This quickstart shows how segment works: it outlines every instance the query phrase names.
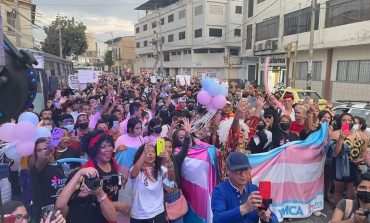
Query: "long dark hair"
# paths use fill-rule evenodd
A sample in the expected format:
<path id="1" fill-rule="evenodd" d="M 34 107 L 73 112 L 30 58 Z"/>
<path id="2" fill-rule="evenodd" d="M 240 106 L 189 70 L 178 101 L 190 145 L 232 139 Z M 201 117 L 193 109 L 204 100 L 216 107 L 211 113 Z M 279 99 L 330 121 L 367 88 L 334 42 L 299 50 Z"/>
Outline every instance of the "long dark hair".
<path id="1" fill-rule="evenodd" d="M 133 131 L 135 127 L 138 123 L 143 123 L 139 120 L 141 119 L 135 118 L 130 118 L 127 123 L 127 132 L 129 133 L 133 133 Z"/>
<path id="2" fill-rule="evenodd" d="M 342 113 L 344 114 L 341 114 L 337 120 L 337 129 L 341 129 L 342 125 L 342 123 L 341 119 L 345 116 L 350 116 L 351 117 L 353 122 L 354 122 L 354 118 L 351 114 L 347 113 Z"/>
<path id="3" fill-rule="evenodd" d="M 150 120 L 148 126 L 148 135 L 150 136 L 154 131 L 154 126 L 162 125 L 161 124 L 161 123 L 160 119 L 156 118 L 154 118 Z"/>
<path id="4" fill-rule="evenodd" d="M 104 141 L 106 141 L 112 145 L 114 148 L 114 140 L 111 135 L 107 134 L 103 131 L 99 130 L 101 131 L 96 131 L 90 132 L 84 135 L 81 139 L 81 151 L 85 152 L 88 154 L 89 158 L 95 159 L 100 149 L 101 145 Z M 102 135 L 96 143 L 90 148 L 89 149 L 89 144 L 92 139 L 99 134 L 103 134 Z"/>
<path id="5" fill-rule="evenodd" d="M 154 164 L 154 176 L 157 180 L 159 174 L 158 174 L 161 170 L 161 165 L 162 161 L 161 158 L 156 155 L 156 158 Z M 134 166 L 144 151 L 145 145 L 145 144 L 141 146 L 140 146 L 136 153 L 135 154 L 133 162 L 133 166 Z M 157 147 L 158 146 L 154 145 L 155 154 L 157 154 Z"/>
<path id="6" fill-rule="evenodd" d="M 173 146 L 172 144 L 173 148 L 175 148 L 182 147 L 183 145 L 183 144 L 179 139 L 178 135 L 179 131 L 184 131 L 184 129 L 177 129 L 173 132 L 172 137 L 172 142 Z"/>
<path id="7" fill-rule="evenodd" d="M 37 153 L 37 148 L 38 144 L 42 143 L 47 142 L 47 138 L 45 137 L 40 137 L 42 138 L 38 138 L 35 142 L 34 152 L 35 162 L 38 158 Z"/>
<path id="8" fill-rule="evenodd" d="M 329 123 L 330 126 L 332 123 L 333 116 L 332 115 L 328 110 L 323 110 L 319 112 L 318 117 L 319 121 L 321 122 L 323 117 L 327 114 L 331 115 L 330 116 L 330 120 L 331 120 Z"/>
<path id="9" fill-rule="evenodd" d="M 365 129 L 366 131 L 367 125 L 365 119 L 359 116 L 355 116 L 354 119 L 358 119 L 359 120 L 359 124 L 361 124 L 361 126 L 360 130 L 364 131 Z"/>

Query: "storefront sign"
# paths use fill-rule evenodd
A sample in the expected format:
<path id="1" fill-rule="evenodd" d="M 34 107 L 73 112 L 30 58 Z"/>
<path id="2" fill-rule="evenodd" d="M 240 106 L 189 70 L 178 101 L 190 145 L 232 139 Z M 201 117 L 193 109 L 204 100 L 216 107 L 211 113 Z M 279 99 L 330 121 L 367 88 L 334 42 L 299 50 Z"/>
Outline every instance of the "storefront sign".
<path id="1" fill-rule="evenodd" d="M 270 59 L 270 66 L 286 66 L 286 57 L 284 56 L 271 56 Z M 265 57 L 261 57 L 260 60 L 260 64 L 263 65 L 264 63 Z"/>

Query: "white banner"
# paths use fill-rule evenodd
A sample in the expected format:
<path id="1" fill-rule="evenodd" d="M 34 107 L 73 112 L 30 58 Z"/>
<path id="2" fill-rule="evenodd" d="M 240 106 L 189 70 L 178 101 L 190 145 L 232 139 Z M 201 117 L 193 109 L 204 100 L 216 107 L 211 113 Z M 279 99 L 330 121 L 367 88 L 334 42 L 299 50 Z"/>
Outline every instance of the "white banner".
<path id="1" fill-rule="evenodd" d="M 99 74 L 97 71 L 87 70 L 78 70 L 78 79 L 80 83 L 96 83 L 98 82 L 98 78 Z"/>
<path id="2" fill-rule="evenodd" d="M 71 89 L 75 90 L 79 90 L 79 84 L 78 75 L 69 75 L 68 78 L 68 84 Z"/>

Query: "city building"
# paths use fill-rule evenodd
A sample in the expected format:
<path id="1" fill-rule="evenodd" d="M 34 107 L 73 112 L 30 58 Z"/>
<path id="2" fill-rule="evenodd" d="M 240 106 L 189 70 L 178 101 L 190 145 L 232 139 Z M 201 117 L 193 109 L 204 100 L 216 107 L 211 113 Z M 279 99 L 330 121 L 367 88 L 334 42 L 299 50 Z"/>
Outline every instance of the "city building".
<path id="1" fill-rule="evenodd" d="M 240 53 L 243 4 L 242 0 L 150 0 L 136 8 L 136 10 L 146 10 L 146 15 L 140 19 L 135 26 L 136 48 L 136 54 L 138 57 L 139 68 L 142 73 L 151 73 L 156 74 L 158 70 L 167 75 L 195 75 L 200 76 L 204 75 L 224 79 L 240 79 L 242 74 L 240 72 Z"/>
<path id="2" fill-rule="evenodd" d="M 110 40 L 108 40 L 104 43 L 108 44 L 108 48 L 112 50 L 113 54 L 113 62 L 112 71 L 116 74 L 124 74 L 125 70 L 127 72 L 133 72 L 134 70 L 134 66 L 136 58 L 135 51 L 135 37 L 133 36 L 127 36 L 123 37 L 117 37 Z M 113 47 L 113 51 L 112 49 L 112 45 Z"/>
<path id="3" fill-rule="evenodd" d="M 35 22 L 36 7 L 31 0 L 3 0 L 1 3 L 1 13 L 3 25 L 3 34 L 7 36 L 14 45 L 19 48 L 34 48 L 33 26 L 32 26 Z M 16 36 L 19 31 L 19 41 L 17 44 Z M 17 9 L 16 2 L 19 2 L 19 10 Z M 17 19 L 19 19 L 19 27 L 17 27 Z"/>
<path id="4" fill-rule="evenodd" d="M 86 32 L 86 36 L 88 48 L 87 48 L 86 52 L 78 57 L 78 61 L 80 65 L 91 66 L 96 64 L 100 61 L 99 54 L 98 44 L 95 38 L 95 34 L 91 32 Z"/>
<path id="5" fill-rule="evenodd" d="M 368 100 L 370 96 L 370 53 L 370 0 L 353 0 L 349 1 L 337 0 L 316 0 L 313 39 L 313 56 L 311 61 L 309 56 L 310 42 L 311 18 L 312 8 L 311 1 L 303 0 L 245 0 L 244 4 L 243 39 L 241 46 L 242 69 L 250 81 L 254 81 L 259 85 L 263 85 L 264 58 L 270 55 L 269 80 L 270 89 L 276 84 L 281 82 L 288 86 L 294 86 L 298 88 L 306 88 L 308 68 L 312 64 L 312 89 L 318 91 L 324 97 L 333 101 L 341 99 L 348 100 Z M 296 45 L 298 46 L 297 55 L 295 56 Z"/>

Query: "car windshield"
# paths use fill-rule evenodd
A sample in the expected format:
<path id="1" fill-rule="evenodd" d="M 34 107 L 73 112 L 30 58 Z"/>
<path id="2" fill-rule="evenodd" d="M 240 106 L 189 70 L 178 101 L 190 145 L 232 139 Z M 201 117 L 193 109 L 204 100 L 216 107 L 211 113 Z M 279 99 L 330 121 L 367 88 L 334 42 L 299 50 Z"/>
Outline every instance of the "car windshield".
<path id="1" fill-rule="evenodd" d="M 318 94 L 315 92 L 297 92 L 299 99 L 305 99 L 306 96 L 308 96 L 311 98 L 309 99 L 314 99 L 316 96 L 318 99 L 322 99 L 322 97 Z"/>
<path id="2" fill-rule="evenodd" d="M 358 116 L 364 118 L 366 120 L 367 126 L 370 126 L 370 110 L 360 109 L 353 108 L 348 112 L 354 116 Z"/>

